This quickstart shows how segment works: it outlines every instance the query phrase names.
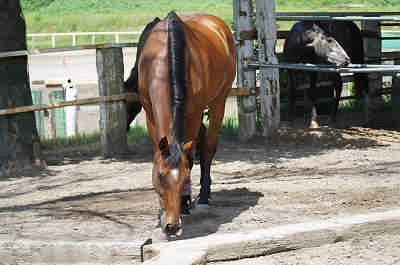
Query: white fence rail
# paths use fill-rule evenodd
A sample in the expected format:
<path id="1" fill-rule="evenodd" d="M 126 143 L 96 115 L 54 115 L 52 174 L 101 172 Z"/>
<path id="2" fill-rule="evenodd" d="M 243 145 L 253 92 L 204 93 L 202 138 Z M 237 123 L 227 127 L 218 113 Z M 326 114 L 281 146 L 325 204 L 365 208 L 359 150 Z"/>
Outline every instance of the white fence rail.
<path id="1" fill-rule="evenodd" d="M 66 36 L 71 38 L 71 45 L 76 47 L 77 36 L 91 36 L 91 45 L 96 44 L 96 37 L 99 36 L 114 35 L 114 43 L 120 43 L 120 36 L 125 35 L 129 35 L 134 36 L 135 41 L 138 41 L 141 33 L 140 31 L 130 31 L 128 32 L 82 32 L 60 33 L 43 33 L 27 34 L 28 49 L 35 49 L 35 45 L 38 38 L 51 38 L 51 47 L 54 48 L 56 47 L 56 41 L 57 37 L 66 37 Z M 88 44 L 90 43 L 85 43 Z"/>

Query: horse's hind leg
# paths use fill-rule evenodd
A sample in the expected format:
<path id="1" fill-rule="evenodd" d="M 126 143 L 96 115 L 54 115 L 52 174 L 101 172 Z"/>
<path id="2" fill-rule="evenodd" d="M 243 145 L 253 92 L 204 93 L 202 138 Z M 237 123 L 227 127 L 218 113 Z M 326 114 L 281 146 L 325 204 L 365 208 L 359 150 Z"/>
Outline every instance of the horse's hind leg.
<path id="1" fill-rule="evenodd" d="M 297 85 L 298 79 L 298 71 L 290 70 L 289 69 L 290 83 L 290 105 L 288 117 L 287 121 L 289 121 L 293 126 L 295 115 L 295 103 L 297 99 L 298 91 L 298 83 Z"/>
<path id="2" fill-rule="evenodd" d="M 363 73 L 359 74 L 356 74 L 354 75 L 355 83 L 362 87 L 365 97 L 365 122 L 368 123 L 372 122 L 373 120 L 372 114 L 372 110 L 370 107 L 371 105 L 367 103 L 367 102 L 371 100 L 371 98 L 369 92 L 369 78 L 367 74 Z"/>
<path id="3" fill-rule="evenodd" d="M 196 148 L 198 152 L 200 161 L 201 176 L 200 180 L 201 188 L 202 186 L 203 188 L 204 179 L 206 150 L 205 145 L 206 147 L 206 128 L 203 122 L 201 122 L 201 126 L 198 135 Z M 199 202 L 197 203 L 204 204 L 208 204 L 208 198 L 210 194 L 208 193 L 206 198 L 202 198 L 200 195 Z M 202 188 L 201 189 L 200 194 L 204 193 L 204 189 Z M 210 186 L 211 184 L 211 178 L 210 180 Z"/>
<path id="4" fill-rule="evenodd" d="M 317 118 L 316 103 L 316 88 L 317 76 L 317 72 L 310 72 L 308 73 L 310 80 L 309 96 L 311 103 L 311 122 L 309 127 L 312 128 L 318 128 Z"/>
<path id="5" fill-rule="evenodd" d="M 340 97 L 342 90 L 343 82 L 341 77 L 340 74 L 335 74 L 332 79 L 334 84 L 335 90 L 335 96 L 332 105 L 331 112 L 330 116 L 327 123 L 336 122 L 336 114 L 338 113 L 338 109 L 340 98 Z"/>
<path id="6" fill-rule="evenodd" d="M 221 126 L 223 119 L 225 109 L 225 105 L 226 99 L 229 93 L 228 88 L 225 93 L 217 96 L 209 105 L 209 109 L 208 113 L 209 117 L 209 129 L 207 135 L 203 134 L 203 139 L 200 139 L 200 134 L 198 140 L 203 140 L 203 144 L 201 147 L 199 146 L 200 155 L 201 175 L 201 181 L 200 179 L 201 186 L 198 204 L 204 204 L 208 205 L 210 204 L 209 200 L 211 191 L 211 178 L 210 173 L 211 167 L 211 163 L 216 151 L 217 143 L 217 134 Z"/>

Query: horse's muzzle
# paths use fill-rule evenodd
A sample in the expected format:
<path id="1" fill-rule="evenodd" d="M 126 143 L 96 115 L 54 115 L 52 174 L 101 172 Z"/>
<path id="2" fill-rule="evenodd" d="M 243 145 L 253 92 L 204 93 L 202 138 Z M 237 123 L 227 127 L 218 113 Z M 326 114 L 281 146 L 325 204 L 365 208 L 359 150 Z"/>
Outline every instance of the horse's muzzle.
<path id="1" fill-rule="evenodd" d="M 173 224 L 167 223 L 163 228 L 163 232 L 168 235 L 171 236 L 172 234 L 172 236 L 177 234 L 181 228 L 181 222 L 180 222 Z"/>
<path id="2" fill-rule="evenodd" d="M 344 55 L 339 53 L 331 52 L 328 56 L 327 61 L 332 64 L 336 66 L 337 67 L 345 67 L 349 65 L 350 63 L 350 58 L 345 53 Z"/>

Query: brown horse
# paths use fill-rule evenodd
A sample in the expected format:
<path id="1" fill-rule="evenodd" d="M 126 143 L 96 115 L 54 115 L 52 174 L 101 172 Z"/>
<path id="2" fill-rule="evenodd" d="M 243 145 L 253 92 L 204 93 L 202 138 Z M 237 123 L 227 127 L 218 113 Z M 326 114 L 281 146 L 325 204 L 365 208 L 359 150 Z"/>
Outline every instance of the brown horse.
<path id="1" fill-rule="evenodd" d="M 155 18 L 152 22 L 148 23 L 143 31 L 140 36 L 138 45 L 137 49 L 136 58 L 134 66 L 131 71 L 129 78 L 124 82 L 125 92 L 139 92 L 138 81 L 138 63 L 140 56 L 142 50 L 151 32 L 154 27 L 160 20 L 159 18 Z M 136 101 L 132 102 L 126 102 L 127 124 L 127 131 L 129 131 L 131 122 L 133 121 L 141 110 L 142 106 L 140 102 Z"/>
<path id="2" fill-rule="evenodd" d="M 233 37 L 229 28 L 223 21 L 216 17 L 205 13 L 186 13 L 178 16 L 175 12 L 170 12 L 167 17 L 155 26 L 144 47 L 141 54 L 138 67 L 139 75 L 139 88 L 142 104 L 146 114 L 147 126 L 154 150 L 154 165 L 152 175 L 153 185 L 158 195 L 160 206 L 162 210 L 161 225 L 163 232 L 169 235 L 175 235 L 181 229 L 181 203 L 184 187 L 189 180 L 193 162 L 193 149 L 197 145 L 200 157 L 201 175 L 201 187 L 198 204 L 209 205 L 211 179 L 210 174 L 211 162 L 216 151 L 217 141 L 217 133 L 220 129 L 224 114 L 225 103 L 230 91 L 235 75 L 235 46 Z M 209 106 L 209 125 L 208 134 L 202 120 L 202 113 Z"/>

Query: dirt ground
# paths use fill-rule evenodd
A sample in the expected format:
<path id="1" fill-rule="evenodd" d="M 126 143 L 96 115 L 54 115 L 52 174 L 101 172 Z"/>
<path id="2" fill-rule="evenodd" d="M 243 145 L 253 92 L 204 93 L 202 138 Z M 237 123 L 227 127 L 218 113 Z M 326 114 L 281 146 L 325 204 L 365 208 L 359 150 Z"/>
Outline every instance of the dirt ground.
<path id="1" fill-rule="evenodd" d="M 184 218 L 182 234 L 173 240 L 193 238 L 212 234 L 241 232 L 306 221 L 329 219 L 361 213 L 375 212 L 400 208 L 400 113 L 380 113 L 386 120 L 371 127 L 361 126 L 362 114 L 339 115 L 339 129 L 323 126 L 318 129 L 310 130 L 307 126 L 309 120 L 300 120 L 292 127 L 282 124 L 278 132 L 268 141 L 260 139 L 241 144 L 234 135 L 221 138 L 212 168 L 212 211 L 206 215 L 194 215 Z M 78 154 L 72 157 L 46 157 L 48 165 L 45 171 L 16 178 L 0 179 L 0 234 L 7 234 L 48 238 L 85 236 L 92 237 L 129 238 L 141 236 L 152 237 L 157 223 L 157 198 L 151 184 L 152 150 L 150 146 L 131 146 L 128 151 L 109 159 L 98 157 L 85 157 Z M 380 240 L 395 249 L 391 250 L 392 260 L 400 262 L 400 238 L 394 234 L 366 242 L 362 240 L 340 244 L 342 253 L 352 253 L 354 247 L 371 244 L 380 245 Z M 199 192 L 199 168 L 197 160 L 192 172 L 194 196 Z M 273 255 L 277 260 L 274 264 L 296 264 L 298 257 L 287 261 L 288 254 Z M 383 250 L 365 252 L 363 257 L 379 258 Z M 306 251 L 306 260 L 311 257 Z M 381 262 L 377 264 L 396 264 Z M 317 262 L 304 264 L 322 264 Z"/>

